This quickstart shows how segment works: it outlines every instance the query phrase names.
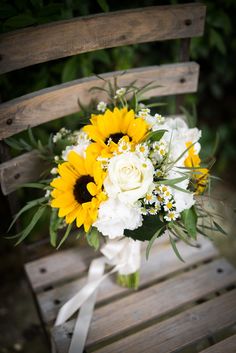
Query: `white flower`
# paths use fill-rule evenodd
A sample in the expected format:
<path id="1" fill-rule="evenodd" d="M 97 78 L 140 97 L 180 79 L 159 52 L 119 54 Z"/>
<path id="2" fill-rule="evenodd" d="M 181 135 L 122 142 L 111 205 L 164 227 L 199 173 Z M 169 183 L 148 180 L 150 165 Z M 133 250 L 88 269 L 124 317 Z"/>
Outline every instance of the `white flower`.
<path id="1" fill-rule="evenodd" d="M 131 146 L 129 142 L 125 141 L 124 139 L 120 139 L 118 143 L 118 151 L 121 153 L 125 153 L 130 151 L 131 150 Z"/>
<path id="2" fill-rule="evenodd" d="M 103 112 L 105 112 L 107 105 L 105 102 L 101 101 L 100 101 L 97 106 L 97 110 Z"/>
<path id="3" fill-rule="evenodd" d="M 111 159 L 108 168 L 108 174 L 104 182 L 105 190 L 110 197 L 117 197 L 121 201 L 127 203 L 132 204 L 140 198 L 144 197 L 148 191 L 153 182 L 153 177 L 154 169 L 152 164 L 150 160 L 141 158 L 134 152 L 129 152 L 127 153 L 118 155 L 112 158 Z"/>
<path id="4" fill-rule="evenodd" d="M 159 114 L 155 114 L 154 116 L 156 120 L 156 123 L 159 124 L 163 124 L 165 122 L 165 118 L 161 115 Z"/>
<path id="5" fill-rule="evenodd" d="M 171 211 L 169 212 L 168 213 L 168 214 L 164 216 L 164 218 L 165 220 L 171 222 L 169 221 L 173 221 L 176 220 L 179 216 L 179 214 L 175 211 Z"/>
<path id="6" fill-rule="evenodd" d="M 121 97 L 126 93 L 126 89 L 122 87 L 123 88 L 121 88 L 117 90 L 116 91 L 116 99 L 117 97 Z"/>
<path id="7" fill-rule="evenodd" d="M 197 154 L 200 150 L 200 145 L 198 142 L 201 136 L 201 131 L 196 128 L 189 128 L 186 123 L 182 118 L 177 117 L 176 119 L 171 118 L 167 118 L 161 128 L 168 130 L 164 135 L 162 139 L 166 141 L 169 146 L 170 144 L 170 160 L 174 161 L 178 159 L 178 158 L 186 149 L 186 143 L 188 142 L 195 143 L 194 148 Z M 184 161 L 189 153 L 187 151 L 182 157 L 176 164 L 176 166 L 184 166 Z"/>
<path id="8" fill-rule="evenodd" d="M 54 167 L 54 168 L 51 169 L 50 173 L 53 174 L 57 174 L 58 173 L 58 169 Z"/>
<path id="9" fill-rule="evenodd" d="M 68 146 L 66 148 L 63 152 L 62 150 L 62 158 L 64 161 L 68 161 L 68 156 L 71 151 L 74 151 L 82 157 L 84 157 L 85 159 L 86 155 L 85 152 L 87 148 L 90 144 L 91 143 L 88 139 L 87 142 L 76 145 Z"/>
<path id="10" fill-rule="evenodd" d="M 184 210 L 190 208 L 195 204 L 194 195 L 192 192 L 186 192 L 170 187 L 171 191 L 172 194 L 175 201 L 175 207 L 177 212 L 180 213 Z M 174 185 L 184 190 L 187 190 L 189 184 L 189 180 L 188 178 Z M 167 177 L 168 179 L 172 179 L 179 178 L 181 175 L 177 172 L 172 169 L 168 173 Z"/>
<path id="11" fill-rule="evenodd" d="M 60 161 L 59 160 L 59 156 L 54 156 L 55 163 L 56 162 Z"/>
<path id="12" fill-rule="evenodd" d="M 80 131 L 75 132 L 74 134 L 76 138 L 76 144 L 81 144 L 88 143 L 90 140 L 89 135 L 85 132 L 80 130 Z"/>
<path id="13" fill-rule="evenodd" d="M 168 200 L 169 201 L 165 201 L 164 208 L 165 211 L 169 211 L 173 209 L 175 206 L 175 205 L 172 201 Z"/>
<path id="14" fill-rule="evenodd" d="M 142 216 L 137 208 L 126 204 L 117 199 L 111 198 L 101 203 L 98 212 L 98 217 L 93 225 L 105 236 L 107 236 L 111 239 L 123 236 L 125 229 L 133 230 L 137 228 L 142 225 Z"/>
<path id="15" fill-rule="evenodd" d="M 135 148 L 135 150 L 140 156 L 147 157 L 149 153 L 149 149 L 147 144 L 145 143 L 141 143 L 143 144 L 137 144 Z"/>
<path id="16" fill-rule="evenodd" d="M 157 199 L 155 195 L 151 193 L 147 193 L 144 198 L 144 202 L 147 204 L 152 204 L 157 201 Z"/>
<path id="17" fill-rule="evenodd" d="M 50 190 L 46 190 L 46 192 L 44 196 L 46 198 L 50 197 L 51 193 L 51 191 Z"/>

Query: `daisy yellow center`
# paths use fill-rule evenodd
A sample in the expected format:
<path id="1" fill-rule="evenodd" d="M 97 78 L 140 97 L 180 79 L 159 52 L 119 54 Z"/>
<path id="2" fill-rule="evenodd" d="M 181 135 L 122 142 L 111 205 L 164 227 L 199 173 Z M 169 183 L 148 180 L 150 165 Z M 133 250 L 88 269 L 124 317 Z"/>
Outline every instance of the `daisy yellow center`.
<path id="1" fill-rule="evenodd" d="M 89 192 L 87 188 L 87 186 L 90 182 L 94 182 L 94 178 L 89 175 L 84 175 L 77 179 L 73 189 L 73 193 L 76 201 L 80 204 L 87 203 L 85 202 L 89 202 L 92 200 L 92 196 Z"/>

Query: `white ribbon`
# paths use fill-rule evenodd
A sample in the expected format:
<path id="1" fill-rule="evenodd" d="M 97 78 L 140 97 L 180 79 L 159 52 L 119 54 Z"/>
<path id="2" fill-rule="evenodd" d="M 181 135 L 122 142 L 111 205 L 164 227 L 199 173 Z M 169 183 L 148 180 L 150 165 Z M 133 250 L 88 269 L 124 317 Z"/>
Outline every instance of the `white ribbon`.
<path id="1" fill-rule="evenodd" d="M 121 274 L 127 275 L 135 272 L 140 268 L 141 256 L 141 246 L 139 241 L 135 241 L 129 238 L 122 237 L 115 240 L 110 240 L 100 249 L 104 256 L 93 260 L 89 268 L 87 284 L 76 294 L 71 299 L 65 303 L 59 311 L 56 321 L 55 326 L 61 325 L 67 321 L 78 309 L 80 309 L 74 329 L 71 344 L 69 349 L 69 353 L 82 353 L 84 348 L 89 328 L 96 299 L 97 290 L 102 281 L 111 274 L 118 271 Z M 113 269 L 104 275 L 105 267 L 106 262 L 107 263 L 114 266 Z"/>

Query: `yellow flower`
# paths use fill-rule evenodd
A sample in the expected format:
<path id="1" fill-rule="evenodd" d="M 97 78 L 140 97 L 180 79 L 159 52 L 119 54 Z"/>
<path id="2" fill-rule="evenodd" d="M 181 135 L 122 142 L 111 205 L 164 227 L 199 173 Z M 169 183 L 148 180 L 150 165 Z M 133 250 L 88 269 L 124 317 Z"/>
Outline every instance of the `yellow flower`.
<path id="1" fill-rule="evenodd" d="M 207 186 L 209 174 L 209 170 L 206 168 L 199 168 L 200 166 L 201 160 L 199 156 L 196 152 L 194 148 L 194 146 L 192 146 L 188 151 L 188 157 L 184 160 L 185 167 L 190 168 L 196 167 L 198 169 L 193 169 L 192 172 L 192 182 L 194 187 L 195 193 L 196 194 L 202 194 Z M 192 143 L 191 141 L 186 143 L 186 144 L 187 149 Z"/>
<path id="2" fill-rule="evenodd" d="M 138 144 L 144 137 L 148 131 L 148 126 L 146 122 L 141 118 L 136 118 L 133 110 L 128 111 L 126 107 L 121 109 L 115 108 L 112 112 L 108 108 L 105 113 L 97 115 L 92 115 L 91 124 L 84 127 L 84 130 L 95 143 L 95 146 L 89 148 L 95 152 L 97 147 L 97 155 L 99 154 L 105 157 L 110 157 L 118 148 L 118 143 L 121 139 L 125 137 L 132 146 Z"/>
<path id="3" fill-rule="evenodd" d="M 66 223 L 69 224 L 76 220 L 77 227 L 81 227 L 83 225 L 87 233 L 93 223 L 97 218 L 99 204 L 107 198 L 102 190 L 103 181 L 105 177 L 105 174 L 100 165 L 100 163 L 93 159 L 93 155 L 89 153 L 86 154 L 86 158 L 82 158 L 80 155 L 73 151 L 71 151 L 68 156 L 68 162 L 63 163 L 58 166 L 58 172 L 60 176 L 52 181 L 50 185 L 54 188 L 50 195 L 54 198 L 51 202 L 51 206 L 55 208 L 59 208 L 59 217 L 65 217 Z"/>

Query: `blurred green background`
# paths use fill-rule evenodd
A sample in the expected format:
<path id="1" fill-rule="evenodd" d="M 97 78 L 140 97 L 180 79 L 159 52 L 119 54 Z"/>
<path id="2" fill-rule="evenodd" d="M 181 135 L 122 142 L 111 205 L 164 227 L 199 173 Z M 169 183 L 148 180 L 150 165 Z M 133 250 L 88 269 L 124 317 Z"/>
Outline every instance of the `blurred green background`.
<path id="1" fill-rule="evenodd" d="M 236 161 L 236 144 L 235 140 L 236 124 L 235 114 L 236 108 L 234 96 L 236 69 L 235 61 L 236 53 L 236 24 L 235 19 L 236 1 L 232 0 L 218 1 L 201 1 L 207 5 L 207 13 L 204 37 L 191 39 L 190 60 L 195 60 L 201 65 L 200 74 L 199 89 L 196 94 L 190 94 L 185 97 L 184 106 L 191 112 L 193 105 L 197 107 L 198 125 L 203 131 L 202 144 L 203 158 L 214 150 L 216 134 L 220 137 L 216 154 L 217 162 L 214 167 L 213 173 L 221 176 L 225 183 L 234 188 L 234 174 L 233 167 Z M 123 70 L 142 66 L 179 62 L 179 49 L 180 41 L 173 40 L 164 42 L 141 44 L 96 51 L 32 66 L 28 68 L 15 71 L 1 76 L 0 81 L 1 101 L 4 102 L 19 96 L 64 82 L 95 74 L 117 70 Z M 118 1 L 106 0 L 64 0 L 1 0 L 0 11 L 1 25 L 0 29 L 2 33 L 22 28 L 96 13 L 148 6 L 185 3 L 188 1 L 171 1 L 137 0 L 129 2 L 122 0 Z M 35 136 L 46 142 L 50 132 L 56 132 L 62 125 L 72 129 L 78 126 L 79 114 L 75 114 L 71 117 L 56 120 L 33 129 Z M 172 115 L 175 111 L 175 98 L 159 98 L 159 101 L 167 101 L 168 105 L 159 112 Z M 31 191 L 26 191 L 20 195 L 22 204 L 32 197 Z M 28 134 L 20 133 L 23 137 Z"/>

